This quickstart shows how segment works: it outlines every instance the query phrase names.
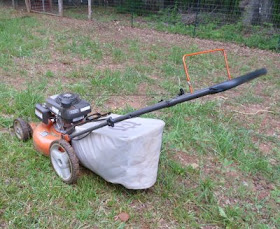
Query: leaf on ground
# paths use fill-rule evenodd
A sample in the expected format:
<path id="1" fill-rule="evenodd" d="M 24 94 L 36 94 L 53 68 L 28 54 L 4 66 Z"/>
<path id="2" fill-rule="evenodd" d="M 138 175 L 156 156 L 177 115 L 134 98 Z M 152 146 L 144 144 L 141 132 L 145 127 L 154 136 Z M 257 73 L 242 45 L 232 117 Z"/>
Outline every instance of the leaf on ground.
<path id="1" fill-rule="evenodd" d="M 121 220 L 123 222 L 127 222 L 128 221 L 130 217 L 128 213 L 124 212 L 121 213 L 114 218 L 117 220 Z"/>
<path id="2" fill-rule="evenodd" d="M 191 166 L 193 169 L 196 169 L 200 166 L 198 164 L 194 163 L 192 163 Z"/>

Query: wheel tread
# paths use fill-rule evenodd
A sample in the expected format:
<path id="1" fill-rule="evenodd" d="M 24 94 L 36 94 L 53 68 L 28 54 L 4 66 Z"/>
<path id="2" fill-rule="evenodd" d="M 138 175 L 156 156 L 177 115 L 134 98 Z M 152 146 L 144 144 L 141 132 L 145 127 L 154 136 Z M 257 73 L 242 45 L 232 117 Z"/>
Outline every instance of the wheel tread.
<path id="1" fill-rule="evenodd" d="M 15 128 L 15 123 L 18 122 L 20 126 L 22 131 L 22 135 L 20 139 L 17 135 L 16 135 L 18 139 L 22 141 L 26 141 L 32 137 L 32 129 L 30 125 L 26 121 L 21 118 L 16 118 L 18 119 L 15 119 L 13 123 L 14 125 L 13 124 L 14 131 L 16 131 Z"/>
<path id="2" fill-rule="evenodd" d="M 79 171 L 79 161 L 75 153 L 73 148 L 66 140 L 62 139 L 54 141 L 51 145 L 50 148 L 50 150 L 53 145 L 54 144 L 58 144 L 65 149 L 66 152 L 70 160 L 72 167 L 72 173 L 70 179 L 66 180 L 64 180 L 61 178 L 65 183 L 69 184 L 73 184 L 77 182 Z M 54 170 L 55 170 L 54 166 L 52 162 L 52 160 L 51 162 L 52 166 Z M 50 158 L 51 160 L 51 155 L 50 154 Z"/>

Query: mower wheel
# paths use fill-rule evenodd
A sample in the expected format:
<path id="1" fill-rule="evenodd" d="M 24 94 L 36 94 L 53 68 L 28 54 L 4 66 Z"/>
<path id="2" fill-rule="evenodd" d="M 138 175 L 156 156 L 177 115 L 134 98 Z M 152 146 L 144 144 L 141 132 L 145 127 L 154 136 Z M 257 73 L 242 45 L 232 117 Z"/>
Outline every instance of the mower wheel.
<path id="1" fill-rule="evenodd" d="M 56 173 L 65 183 L 70 184 L 76 183 L 78 177 L 79 169 L 79 162 L 74 150 L 70 144 L 66 141 L 62 139 L 61 140 L 57 140 L 52 143 L 50 147 L 50 157 L 52 166 Z"/>
<path id="2" fill-rule="evenodd" d="M 18 139 L 22 141 L 26 141 L 32 137 L 32 130 L 30 126 L 27 122 L 20 118 L 16 118 L 13 123 L 13 127 L 15 134 Z"/>

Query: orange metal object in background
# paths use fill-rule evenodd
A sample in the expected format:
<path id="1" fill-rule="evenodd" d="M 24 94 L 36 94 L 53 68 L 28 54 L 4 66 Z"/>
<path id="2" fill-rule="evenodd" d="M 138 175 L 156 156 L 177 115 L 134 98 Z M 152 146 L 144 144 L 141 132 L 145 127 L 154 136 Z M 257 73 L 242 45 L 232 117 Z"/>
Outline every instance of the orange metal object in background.
<path id="1" fill-rule="evenodd" d="M 188 71 L 187 65 L 186 63 L 186 59 L 188 56 L 192 56 L 202 54 L 215 52 L 219 51 L 223 52 L 225 63 L 226 68 L 229 81 L 231 78 L 231 77 L 228 64 L 227 57 L 226 53 L 224 49 L 213 49 L 215 50 L 210 50 L 193 53 L 187 54 L 186 53 L 183 57 L 183 62 L 184 68 L 186 75 L 187 82 L 189 86 L 190 92 L 190 93 L 194 93 L 192 92 L 194 91 L 192 85 L 190 81 L 190 77 Z"/>
<path id="2" fill-rule="evenodd" d="M 53 141 L 58 140 L 62 138 L 62 134 L 56 131 L 52 122 L 50 121 L 48 125 L 44 124 L 45 123 L 40 123 L 37 125 L 33 123 L 30 123 L 31 127 L 33 131 L 33 142 L 36 150 L 40 152 L 46 156 L 49 156 L 50 151 L 49 153 L 50 146 Z"/>

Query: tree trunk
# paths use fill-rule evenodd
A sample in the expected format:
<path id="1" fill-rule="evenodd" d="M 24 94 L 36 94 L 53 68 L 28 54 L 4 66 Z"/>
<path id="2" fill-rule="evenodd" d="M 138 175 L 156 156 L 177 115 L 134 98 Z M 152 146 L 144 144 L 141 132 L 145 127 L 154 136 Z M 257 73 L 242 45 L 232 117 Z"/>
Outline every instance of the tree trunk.
<path id="1" fill-rule="evenodd" d="M 266 22 L 267 23 L 271 22 L 272 13 L 273 5 L 273 1 L 271 0 L 263 0 L 261 1 L 260 12 L 259 10 L 260 14 L 261 20 L 262 23 Z"/>
<path id="2" fill-rule="evenodd" d="M 244 9 L 242 19 L 243 25 L 248 26 L 253 24 L 257 24 L 260 22 L 259 11 L 260 4 L 260 0 L 242 0 L 240 4 L 240 7 Z"/>

